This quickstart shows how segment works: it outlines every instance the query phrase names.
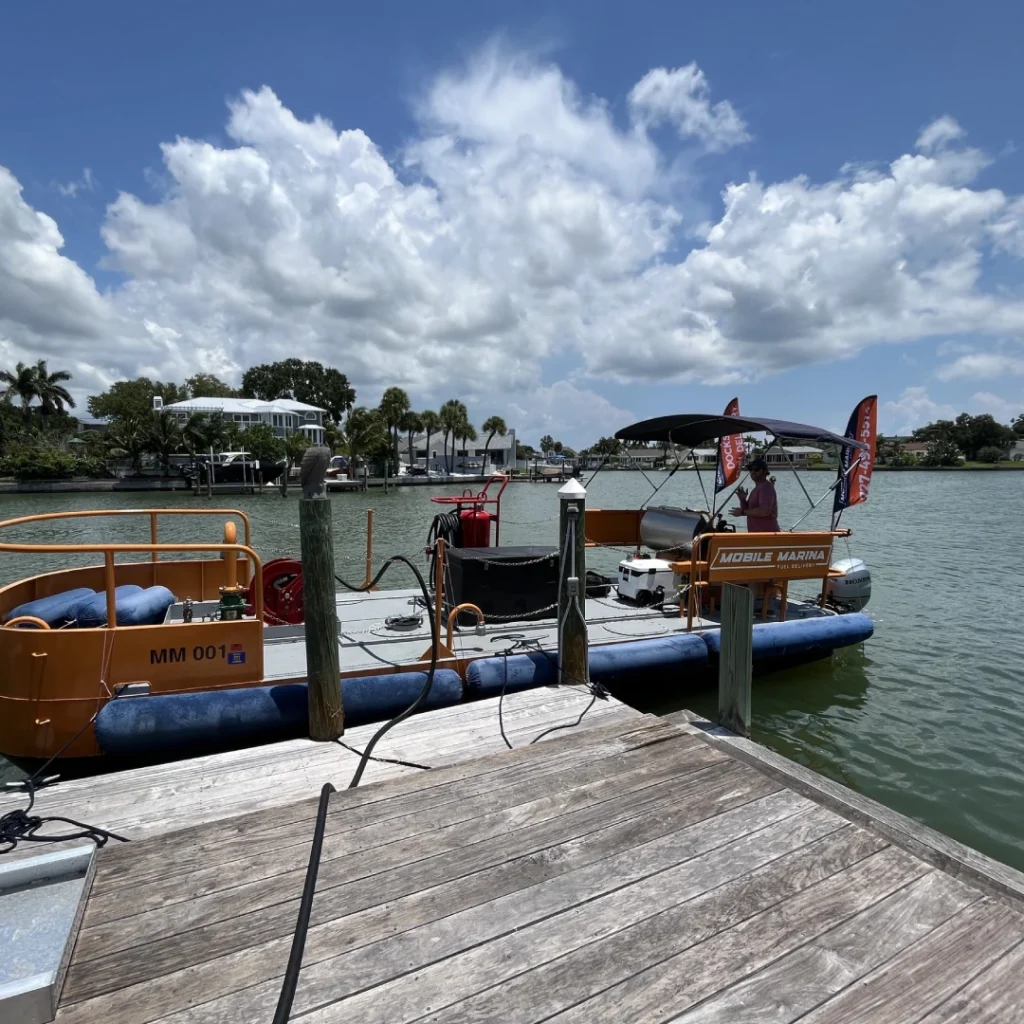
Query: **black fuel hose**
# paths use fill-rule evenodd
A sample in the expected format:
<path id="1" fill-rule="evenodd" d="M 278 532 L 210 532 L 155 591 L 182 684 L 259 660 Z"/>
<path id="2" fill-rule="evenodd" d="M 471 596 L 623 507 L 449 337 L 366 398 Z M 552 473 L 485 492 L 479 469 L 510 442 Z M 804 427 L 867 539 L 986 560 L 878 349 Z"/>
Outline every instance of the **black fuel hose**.
<path id="1" fill-rule="evenodd" d="M 285 1024 L 289 1021 L 300 972 L 320 862 L 330 796 L 337 789 L 330 783 L 326 783 L 321 789 L 313 840 L 293 940 L 273 1024 Z M 375 733 L 366 746 L 348 788 L 355 788 L 359 783 L 376 744 L 388 731 L 414 713 L 430 694 L 436 672 L 439 637 L 428 588 L 422 574 L 408 558 L 402 555 L 395 555 L 388 559 L 373 579 L 367 584 L 355 586 L 336 576 L 337 582 L 350 592 L 366 592 L 373 588 L 395 562 L 404 563 L 414 574 L 420 587 L 426 607 L 432 639 L 430 663 L 423 688 L 414 701 L 403 711 L 388 721 Z"/>

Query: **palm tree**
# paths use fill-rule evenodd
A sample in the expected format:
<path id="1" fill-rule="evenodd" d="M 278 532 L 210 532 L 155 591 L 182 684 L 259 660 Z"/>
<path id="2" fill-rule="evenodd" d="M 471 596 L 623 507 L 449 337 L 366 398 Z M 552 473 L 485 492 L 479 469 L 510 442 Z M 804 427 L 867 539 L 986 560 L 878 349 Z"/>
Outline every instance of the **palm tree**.
<path id="1" fill-rule="evenodd" d="M 387 428 L 379 411 L 356 406 L 349 413 L 345 425 L 345 446 L 349 459 L 349 476 L 353 478 L 355 464 L 361 454 L 368 452 L 377 447 L 387 438 Z"/>
<path id="2" fill-rule="evenodd" d="M 398 440 L 404 416 L 408 413 L 411 407 L 408 395 L 401 387 L 389 387 L 383 394 L 379 407 L 380 416 L 391 438 L 394 462 L 397 470 L 398 456 Z"/>
<path id="3" fill-rule="evenodd" d="M 32 402 L 39 394 L 37 373 L 35 367 L 28 366 L 22 362 L 18 362 L 14 372 L 8 371 L 0 371 L 0 383 L 7 385 L 3 393 L 9 400 L 12 395 L 19 397 L 24 427 L 29 428 L 31 414 L 30 407 Z"/>
<path id="4" fill-rule="evenodd" d="M 59 413 L 64 411 L 65 406 L 75 408 L 75 401 L 61 382 L 72 380 L 70 372 L 61 370 L 51 374 L 48 370 L 46 360 L 39 359 L 35 368 L 36 384 L 36 394 L 41 402 L 42 431 L 47 431 L 49 419 L 55 412 Z"/>
<path id="5" fill-rule="evenodd" d="M 441 429 L 442 425 L 440 417 L 437 412 L 431 410 L 427 410 L 420 414 L 423 429 L 426 435 L 426 465 L 429 474 L 431 452 L 430 443 L 432 435 L 436 433 Z"/>
<path id="6" fill-rule="evenodd" d="M 217 450 L 222 448 L 230 435 L 234 423 L 226 420 L 223 413 L 216 412 L 204 419 L 200 433 L 201 444 L 204 451 Z"/>
<path id="7" fill-rule="evenodd" d="M 495 435 L 503 437 L 507 434 L 507 426 L 504 420 L 499 416 L 491 416 L 483 423 L 482 430 L 488 434 L 485 445 L 484 466 L 486 467 L 489 456 L 489 446 Z"/>
<path id="8" fill-rule="evenodd" d="M 401 426 L 403 430 L 407 432 L 408 438 L 409 464 L 410 473 L 415 463 L 414 435 L 424 429 L 422 417 L 417 412 L 409 411 L 403 417 Z"/>
<path id="9" fill-rule="evenodd" d="M 137 475 L 141 470 L 142 456 L 148 452 L 152 443 L 152 435 L 148 424 L 138 417 L 127 417 L 115 421 L 107 431 L 106 438 L 110 451 L 114 454 L 125 456 L 131 460 L 133 470 Z"/>
<path id="10" fill-rule="evenodd" d="M 463 419 L 459 425 L 458 430 L 458 437 L 462 440 L 462 444 L 465 454 L 463 457 L 463 472 L 466 468 L 466 459 L 468 456 L 468 443 L 471 441 L 475 442 L 477 439 L 477 433 L 474 427 L 469 423 L 468 419 Z M 453 458 L 454 456 L 454 440 L 453 442 Z"/>
<path id="11" fill-rule="evenodd" d="M 452 399 L 445 402 L 441 408 L 440 413 L 441 426 L 444 433 L 444 452 L 447 472 L 451 473 L 452 467 L 448 460 L 448 438 L 452 437 L 452 460 L 454 460 L 455 448 L 455 439 L 462 423 L 468 421 L 468 412 L 465 405 L 460 400 Z"/>
<path id="12" fill-rule="evenodd" d="M 165 475 L 170 475 L 170 457 L 181 450 L 184 435 L 178 425 L 176 416 L 170 412 L 162 411 L 155 417 L 151 432 L 151 450 L 159 456 Z"/>
<path id="13" fill-rule="evenodd" d="M 195 459 L 197 451 L 201 450 L 204 443 L 207 414 L 199 412 L 194 412 L 188 415 L 187 420 L 181 429 L 181 436 L 183 446 L 190 456 Z"/>

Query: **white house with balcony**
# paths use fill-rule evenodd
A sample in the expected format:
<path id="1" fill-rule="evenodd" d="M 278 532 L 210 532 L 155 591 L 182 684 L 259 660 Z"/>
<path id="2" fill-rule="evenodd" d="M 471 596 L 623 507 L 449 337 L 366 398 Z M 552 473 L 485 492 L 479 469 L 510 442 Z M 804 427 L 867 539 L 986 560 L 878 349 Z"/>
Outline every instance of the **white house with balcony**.
<path id="1" fill-rule="evenodd" d="M 180 425 L 184 424 L 190 416 L 197 413 L 210 416 L 218 413 L 244 430 L 253 424 L 262 423 L 270 427 L 276 437 L 285 438 L 298 432 L 305 435 L 310 444 L 324 444 L 324 420 L 326 410 L 288 398 L 281 398 L 268 401 L 260 399 L 202 397 L 165 405 L 164 410 L 175 415 Z"/>

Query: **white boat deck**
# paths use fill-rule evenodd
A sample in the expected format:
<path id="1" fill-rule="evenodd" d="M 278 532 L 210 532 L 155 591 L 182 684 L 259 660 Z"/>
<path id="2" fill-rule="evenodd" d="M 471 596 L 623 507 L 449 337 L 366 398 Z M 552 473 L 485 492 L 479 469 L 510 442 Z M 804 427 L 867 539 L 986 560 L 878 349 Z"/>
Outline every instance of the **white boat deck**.
<path id="1" fill-rule="evenodd" d="M 409 665 L 425 659 L 431 643 L 430 627 L 418 589 L 396 589 L 363 594 L 337 594 L 340 669 L 343 673 L 396 665 Z M 616 598 L 614 587 L 607 597 L 587 597 L 585 607 L 591 644 L 606 644 L 678 634 L 686 631 L 686 620 L 673 608 L 665 610 L 639 607 L 631 602 Z M 556 650 L 556 621 L 552 618 L 530 621 L 485 622 L 480 635 L 474 627 L 455 627 L 452 646 L 458 657 L 473 659 L 497 655 L 510 646 L 509 634 L 538 640 L 545 649 Z M 264 633 L 264 678 L 269 682 L 306 677 L 303 627 L 269 627 Z M 821 616 L 822 611 L 815 605 L 789 600 L 787 619 Z M 386 623 L 389 618 L 410 616 L 416 612 L 424 615 L 418 628 L 391 629 Z M 720 628 L 717 619 L 707 617 L 694 619 L 694 631 Z M 774 601 L 767 621 L 777 620 Z"/>

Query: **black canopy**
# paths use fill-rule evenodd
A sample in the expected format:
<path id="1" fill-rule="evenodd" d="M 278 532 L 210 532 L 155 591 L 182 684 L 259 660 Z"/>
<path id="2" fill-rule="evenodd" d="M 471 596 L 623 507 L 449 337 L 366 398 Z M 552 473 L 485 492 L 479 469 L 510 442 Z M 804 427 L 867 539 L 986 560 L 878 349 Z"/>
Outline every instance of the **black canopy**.
<path id="1" fill-rule="evenodd" d="M 668 442 L 689 448 L 726 435 L 761 432 L 767 432 L 777 437 L 810 440 L 848 446 L 867 451 L 868 444 L 839 435 L 819 427 L 782 420 L 700 414 L 678 414 L 658 417 L 639 422 L 616 432 L 615 437 L 623 441 Z"/>

